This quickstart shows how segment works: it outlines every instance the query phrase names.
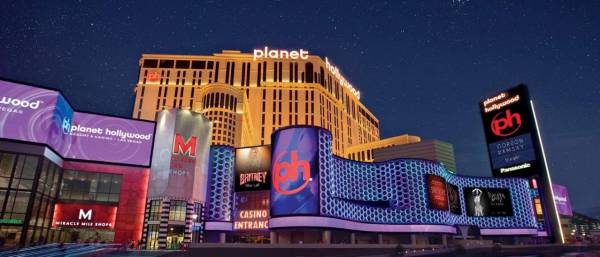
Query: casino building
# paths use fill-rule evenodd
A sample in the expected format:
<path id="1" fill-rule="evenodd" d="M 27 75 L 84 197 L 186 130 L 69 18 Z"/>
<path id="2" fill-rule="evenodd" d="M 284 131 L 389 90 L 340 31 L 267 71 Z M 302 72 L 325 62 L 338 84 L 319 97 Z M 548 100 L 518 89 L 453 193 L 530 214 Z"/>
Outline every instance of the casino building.
<path id="1" fill-rule="evenodd" d="M 187 109 L 201 113 L 214 122 L 212 141 L 215 144 L 241 147 L 270 144 L 271 134 L 279 128 L 294 125 L 311 125 L 326 128 L 332 132 L 334 154 L 346 156 L 345 149 L 351 146 L 380 140 L 379 121 L 360 101 L 360 94 L 343 76 L 335 65 L 329 59 L 309 54 L 305 50 L 289 51 L 287 55 L 280 55 L 281 51 L 277 52 L 277 58 L 267 57 L 268 53 L 274 51 L 268 49 L 255 49 L 255 54 L 231 50 L 227 50 L 211 55 L 172 55 L 144 54 L 140 60 L 139 76 L 135 88 L 135 103 L 132 114 L 135 119 L 154 120 L 159 111 L 172 108 Z M 298 52 L 297 56 L 290 52 Z"/>
<path id="2" fill-rule="evenodd" d="M 59 91 L 4 80 L 0 81 L 0 237 L 4 243 L 1 247 L 23 246 L 49 242 L 111 242 L 126 243 L 131 240 L 138 240 L 142 231 L 152 146 L 155 124 L 150 122 L 75 111 Z"/>
<path id="3" fill-rule="evenodd" d="M 140 61 L 140 74 L 135 87 L 135 104 L 132 119 L 76 111 L 59 91 L 0 79 L 0 236 L 8 246 L 25 246 L 40 242 L 100 241 L 141 244 L 144 249 L 176 249 L 191 243 L 267 243 L 276 244 L 313 243 L 447 245 L 450 240 L 486 239 L 504 242 L 527 242 L 545 237 L 549 212 L 544 201 L 548 199 L 534 177 L 469 177 L 456 174 L 451 144 L 421 140 L 419 136 L 405 135 L 380 139 L 379 121 L 359 100 L 360 94 L 327 58 L 311 55 L 305 50 L 289 51 L 264 48 L 248 53 L 225 51 L 208 56 L 170 55 L 143 55 Z M 497 167 L 506 169 L 515 163 L 500 163 Z M 381 152 L 386 159 L 382 162 L 375 152 Z"/>

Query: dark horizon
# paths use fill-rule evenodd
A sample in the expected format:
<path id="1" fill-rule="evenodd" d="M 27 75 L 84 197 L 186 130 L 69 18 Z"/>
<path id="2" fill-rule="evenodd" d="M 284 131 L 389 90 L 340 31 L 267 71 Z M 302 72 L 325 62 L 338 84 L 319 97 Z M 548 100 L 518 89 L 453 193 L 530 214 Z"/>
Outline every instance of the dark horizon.
<path id="1" fill-rule="evenodd" d="M 56 3 L 11 1 L 1 10 L 0 35 L 0 77 L 61 89 L 76 109 L 130 117 L 134 98 L 133 90 L 138 74 L 140 54 L 148 53 L 209 55 L 227 48 L 249 52 L 253 49 L 266 46 L 283 49 L 304 48 L 311 54 L 329 58 L 361 93 L 361 100 L 379 119 L 382 138 L 408 133 L 427 139 L 438 139 L 454 144 L 458 174 L 491 176 L 491 172 L 478 105 L 483 98 L 521 83 L 528 85 L 536 107 L 553 181 L 568 187 L 574 210 L 590 215 L 600 216 L 600 204 L 595 200 L 600 194 L 594 184 L 600 182 L 600 174 L 593 163 L 600 140 L 597 128 L 600 124 L 600 19 L 600 2 L 591 1 L 571 2 L 450 1 L 424 2 L 305 2 L 298 4 L 291 2 L 194 2 L 180 1 L 168 2 L 150 1 L 143 4 L 68 1 Z"/>

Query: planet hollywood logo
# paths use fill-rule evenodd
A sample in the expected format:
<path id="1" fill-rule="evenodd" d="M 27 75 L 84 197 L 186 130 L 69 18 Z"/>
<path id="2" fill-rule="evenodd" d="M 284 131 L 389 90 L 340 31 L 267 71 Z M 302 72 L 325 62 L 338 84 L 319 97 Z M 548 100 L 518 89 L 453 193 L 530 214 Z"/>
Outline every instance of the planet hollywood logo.
<path id="1" fill-rule="evenodd" d="M 44 102 L 39 100 L 35 101 L 30 101 L 22 99 L 6 97 L 2 97 L 1 101 L 0 99 L 0 104 L 5 105 L 9 105 L 15 107 L 28 108 L 34 110 L 38 109 L 40 105 L 40 103 Z"/>
<path id="2" fill-rule="evenodd" d="M 298 152 L 294 150 L 290 152 L 290 162 L 283 162 L 282 160 L 288 152 L 284 151 L 277 156 L 273 168 L 273 187 L 279 194 L 286 195 L 292 195 L 304 190 L 311 180 L 311 168 L 309 162 L 305 160 L 298 160 Z M 284 189 L 284 185 L 294 185 L 296 184 L 300 184 L 292 189 Z M 299 179 L 302 179 L 301 184 L 297 183 Z M 303 173 L 300 178 L 299 173 Z"/>
<path id="3" fill-rule="evenodd" d="M 71 119 L 68 117 L 64 117 L 62 121 L 62 128 L 63 134 L 67 134 L 66 135 L 70 134 L 71 130 Z"/>
<path id="4" fill-rule="evenodd" d="M 521 114 L 517 113 L 512 113 L 510 109 L 506 109 L 506 112 L 501 112 L 495 115 L 491 122 L 491 130 L 495 135 L 499 136 L 504 137 L 512 135 L 518 131 L 522 124 Z"/>

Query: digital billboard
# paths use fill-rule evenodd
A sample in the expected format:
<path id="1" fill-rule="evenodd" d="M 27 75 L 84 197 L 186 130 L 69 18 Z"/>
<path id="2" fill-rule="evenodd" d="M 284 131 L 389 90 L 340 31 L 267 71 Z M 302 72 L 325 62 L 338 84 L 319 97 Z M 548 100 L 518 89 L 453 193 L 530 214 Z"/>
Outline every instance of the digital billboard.
<path id="1" fill-rule="evenodd" d="M 505 188 L 494 188 L 472 187 L 464 187 L 463 191 L 466 203 L 467 213 L 468 216 L 484 217 L 505 216 L 513 216 L 512 203 L 509 190 Z"/>
<path id="2" fill-rule="evenodd" d="M 269 208 L 269 191 L 250 191 L 246 192 L 236 192 L 235 197 L 234 213 L 235 213 L 233 225 L 234 230 L 241 231 L 264 231 L 268 230 Z"/>
<path id="3" fill-rule="evenodd" d="M 80 112 L 75 112 L 70 129 L 71 141 L 71 145 L 69 151 L 63 156 L 68 158 L 123 163 L 141 165 L 150 165 L 150 161 L 154 132 L 154 123 L 150 122 L 134 120 Z"/>
<path id="4" fill-rule="evenodd" d="M 567 188 L 564 186 L 556 184 L 552 185 L 554 196 L 554 198 L 558 214 L 565 216 L 573 216 L 573 213 L 571 205 Z"/>
<path id="5" fill-rule="evenodd" d="M 158 116 L 156 133 L 151 167 L 152 171 L 148 188 L 148 197 L 170 197 L 204 202 L 206 198 L 209 162 L 209 155 L 211 140 L 212 123 L 202 115 L 188 110 L 173 109 L 161 111 Z"/>
<path id="6" fill-rule="evenodd" d="M 65 98 L 57 91 L 29 86 L 0 80 L 0 138 L 4 138 L 46 144 L 65 158 L 128 164 L 149 166 L 154 130 L 154 123 L 149 122 L 78 112 L 74 111 Z"/>
<path id="7" fill-rule="evenodd" d="M 55 205 L 52 226 L 55 227 L 82 228 L 107 229 L 114 229 L 117 210 L 117 206 L 94 204 L 79 204 L 57 203 Z"/>
<path id="8" fill-rule="evenodd" d="M 242 148 L 236 149 L 235 162 L 235 192 L 263 190 L 269 190 L 271 181 L 270 175 L 271 159 L 271 150 L 269 146 L 259 146 L 255 147 Z"/>
<path id="9" fill-rule="evenodd" d="M 319 214 L 319 182 L 318 171 L 319 167 L 318 156 L 318 128 L 314 127 L 294 127 L 280 130 L 272 135 L 272 150 L 271 179 L 272 183 L 271 192 L 271 216 L 302 215 L 315 215 Z"/>
<path id="10" fill-rule="evenodd" d="M 440 210 L 447 211 L 449 207 L 448 202 L 448 196 L 446 190 L 446 183 L 444 178 L 434 175 L 428 174 L 426 175 L 429 206 L 429 208 L 434 209 Z"/>
<path id="11" fill-rule="evenodd" d="M 54 115 L 57 98 L 60 94 L 56 91 L 28 86 L 0 80 L 0 138 L 4 138 L 45 144 L 48 142 L 49 130 L 54 121 Z"/>
<path id="12" fill-rule="evenodd" d="M 446 186 L 448 198 L 448 203 L 450 212 L 454 214 L 460 215 L 462 214 L 460 198 L 459 189 L 457 186 L 447 183 Z"/>
<path id="13" fill-rule="evenodd" d="M 494 96 L 487 98 L 480 103 L 480 109 L 492 168 L 494 176 L 499 177 L 505 176 L 522 177 L 527 177 L 532 175 L 539 174 L 540 164 L 538 155 L 539 151 L 536 142 L 536 127 L 530 103 L 530 98 L 526 85 L 520 85 L 509 89 Z"/>

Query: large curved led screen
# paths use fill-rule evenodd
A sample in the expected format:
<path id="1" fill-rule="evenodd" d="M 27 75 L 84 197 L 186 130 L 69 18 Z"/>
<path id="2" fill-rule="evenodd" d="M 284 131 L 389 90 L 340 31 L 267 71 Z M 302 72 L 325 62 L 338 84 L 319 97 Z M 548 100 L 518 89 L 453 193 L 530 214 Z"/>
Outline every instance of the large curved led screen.
<path id="1" fill-rule="evenodd" d="M 318 145 L 317 128 L 311 127 L 297 127 L 299 128 L 280 130 L 272 134 L 272 150 L 271 179 L 272 183 L 271 192 L 271 216 L 300 215 L 315 215 L 319 214 L 319 180 L 318 171 L 319 167 L 318 154 Z"/>
<path id="2" fill-rule="evenodd" d="M 154 122 L 149 122 L 74 111 L 64 97 L 57 91 L 4 81 L 0 81 L 0 138 L 9 139 L 46 144 L 65 158 L 149 166 L 154 132 Z"/>

